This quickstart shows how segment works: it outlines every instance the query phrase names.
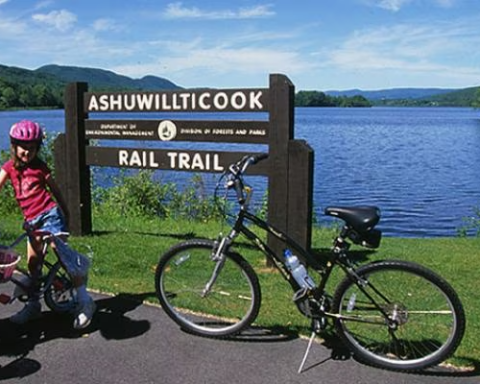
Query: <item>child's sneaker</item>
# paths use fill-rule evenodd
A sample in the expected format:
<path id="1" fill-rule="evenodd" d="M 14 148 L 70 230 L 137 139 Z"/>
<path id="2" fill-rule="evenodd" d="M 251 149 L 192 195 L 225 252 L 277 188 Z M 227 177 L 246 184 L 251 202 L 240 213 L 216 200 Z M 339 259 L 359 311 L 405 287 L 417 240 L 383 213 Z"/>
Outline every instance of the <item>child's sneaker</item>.
<path id="1" fill-rule="evenodd" d="M 38 318 L 41 314 L 41 306 L 40 302 L 36 300 L 31 300 L 33 301 L 28 301 L 22 310 L 10 317 L 10 321 L 15 324 L 19 325 L 23 325 L 31 320 Z"/>
<path id="2" fill-rule="evenodd" d="M 96 310 L 96 304 L 90 297 L 87 301 L 79 302 L 77 307 L 76 314 L 73 327 L 76 329 L 83 329 L 87 327 L 91 322 L 93 315 Z"/>

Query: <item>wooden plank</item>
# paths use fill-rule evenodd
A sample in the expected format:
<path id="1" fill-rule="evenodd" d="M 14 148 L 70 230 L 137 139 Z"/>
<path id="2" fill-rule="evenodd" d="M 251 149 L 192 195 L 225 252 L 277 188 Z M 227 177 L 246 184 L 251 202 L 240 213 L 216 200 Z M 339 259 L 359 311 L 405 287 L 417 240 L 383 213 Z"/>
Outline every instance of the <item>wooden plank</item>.
<path id="1" fill-rule="evenodd" d="M 269 110 L 269 89 L 254 88 L 256 89 L 240 89 L 218 90 L 214 89 L 192 90 L 184 90 L 153 92 L 93 92 L 85 94 L 84 107 L 84 112 L 265 112 Z"/>
<path id="2" fill-rule="evenodd" d="M 68 173 L 67 164 L 65 160 L 67 158 L 66 151 L 66 138 L 65 133 L 61 133 L 54 139 L 54 153 L 55 175 L 55 180 L 58 186 L 65 201 L 68 202 L 69 200 L 67 184 L 67 177 Z"/>
<path id="3" fill-rule="evenodd" d="M 293 138 L 294 110 L 294 86 L 286 76 L 280 75 L 270 75 L 270 99 L 269 103 L 270 109 L 270 123 L 269 158 L 270 162 L 268 194 L 268 221 L 277 228 L 282 231 L 287 232 L 288 228 L 287 223 L 287 209 L 289 200 L 288 167 L 288 149 L 289 143 Z M 275 238 L 271 235 L 268 239 L 268 245 L 278 254 L 282 254 L 285 244 Z"/>
<path id="4" fill-rule="evenodd" d="M 237 161 L 246 155 L 258 154 L 259 153 L 245 152 L 205 151 L 199 151 L 172 149 L 166 150 L 161 149 L 127 148 L 101 147 L 90 146 L 86 148 L 86 162 L 88 165 L 118 167 L 152 169 L 196 172 L 203 172 L 220 173 L 225 171 L 229 165 Z M 267 175 L 269 167 L 268 159 L 250 167 L 249 174 L 256 175 Z"/>
<path id="5" fill-rule="evenodd" d="M 291 140 L 289 147 L 289 164 L 288 185 L 289 183 L 288 207 L 287 218 L 288 216 L 287 231 L 292 238 L 300 245 L 307 250 L 311 250 L 312 221 L 313 199 L 314 155 L 313 149 L 303 140 Z"/>
<path id="6" fill-rule="evenodd" d="M 68 165 L 67 183 L 68 195 L 68 207 L 70 215 L 70 232 L 75 235 L 82 235 L 91 233 L 92 226 L 91 209 L 90 170 L 86 164 L 85 157 L 85 147 L 88 144 L 85 137 L 85 128 L 84 124 L 86 116 L 83 110 L 83 95 L 88 89 L 87 83 L 72 83 L 67 86 L 65 94 L 65 121 L 66 145 L 66 161 Z"/>
<path id="7" fill-rule="evenodd" d="M 268 121 L 220 120 L 202 120 L 198 121 L 182 120 L 102 120 L 90 119 L 85 122 L 86 137 L 92 139 L 96 139 L 169 141 L 210 142 L 225 142 L 267 144 L 269 139 L 269 125 Z"/>

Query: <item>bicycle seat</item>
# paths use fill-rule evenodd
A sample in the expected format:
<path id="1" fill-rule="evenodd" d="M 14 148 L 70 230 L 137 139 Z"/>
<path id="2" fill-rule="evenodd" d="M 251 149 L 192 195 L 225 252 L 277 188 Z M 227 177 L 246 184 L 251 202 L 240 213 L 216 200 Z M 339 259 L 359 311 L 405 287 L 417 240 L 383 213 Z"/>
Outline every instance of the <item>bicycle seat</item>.
<path id="1" fill-rule="evenodd" d="M 327 207 L 325 210 L 325 214 L 329 216 L 337 217 L 343 220 L 350 226 L 358 232 L 363 233 L 370 231 L 380 220 L 380 211 L 378 207 L 372 206 L 362 206 L 360 207 Z"/>

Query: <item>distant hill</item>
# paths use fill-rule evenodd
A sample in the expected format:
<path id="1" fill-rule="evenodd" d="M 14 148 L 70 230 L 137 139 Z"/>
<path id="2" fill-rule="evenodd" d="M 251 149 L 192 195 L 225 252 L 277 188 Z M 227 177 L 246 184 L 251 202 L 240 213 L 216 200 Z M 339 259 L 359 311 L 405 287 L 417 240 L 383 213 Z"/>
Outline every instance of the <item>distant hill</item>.
<path id="1" fill-rule="evenodd" d="M 129 77 L 117 74 L 111 71 L 93 68 L 86 68 L 70 66 L 46 65 L 35 70 L 34 72 L 40 74 L 48 74 L 66 83 L 75 82 L 87 82 L 92 89 L 101 90 L 150 90 L 152 91 L 170 89 L 181 89 L 181 87 L 166 79 L 154 76 L 146 76 L 140 79 L 133 79 Z"/>
<path id="2" fill-rule="evenodd" d="M 63 93 L 67 84 L 71 82 L 87 82 L 91 91 L 154 91 L 182 89 L 183 88 L 164 78 L 149 75 L 137 80 L 104 69 L 54 65 L 46 65 L 34 70 L 0 65 L 0 109 L 41 107 L 63 108 Z M 324 92 L 314 91 L 331 97 L 356 99 L 359 95 L 374 105 L 397 106 L 463 106 L 468 107 L 480 102 L 478 94 L 480 87 L 462 89 L 424 88 L 399 88 L 369 91 L 355 89 L 343 91 L 337 91 L 333 90 Z M 300 99 L 301 91 L 296 94 L 296 99 Z"/>
<path id="3" fill-rule="evenodd" d="M 386 99 L 392 100 L 397 99 L 421 99 L 457 91 L 457 89 L 427 88 L 395 88 L 389 89 L 366 91 L 356 89 L 341 91 L 337 91 L 333 90 L 324 92 L 328 95 L 333 96 L 343 96 L 352 97 L 356 95 L 362 96 L 372 101 Z"/>
<path id="4" fill-rule="evenodd" d="M 460 107 L 469 107 L 478 104 L 478 96 L 480 92 L 480 87 L 469 87 L 471 88 L 459 89 L 429 88 L 398 88 L 370 91 L 365 91 L 357 89 L 342 91 L 326 91 L 325 94 L 335 97 L 344 97 L 363 96 L 374 105 L 383 106 L 437 106 Z"/>
<path id="5" fill-rule="evenodd" d="M 442 105 L 459 106 L 472 105 L 472 100 L 476 100 L 480 87 L 470 87 L 443 94 L 434 95 L 428 98 L 430 102 L 437 103 Z"/>
<path id="6" fill-rule="evenodd" d="M 166 79 L 153 76 L 146 76 L 140 79 L 133 79 L 107 70 L 91 68 L 85 68 L 69 66 L 49 65 L 33 70 L 0 65 L 0 110 L 16 108 L 64 108 L 64 91 L 67 84 L 73 82 L 87 82 L 91 91 L 153 91 L 181 89 L 181 87 Z"/>

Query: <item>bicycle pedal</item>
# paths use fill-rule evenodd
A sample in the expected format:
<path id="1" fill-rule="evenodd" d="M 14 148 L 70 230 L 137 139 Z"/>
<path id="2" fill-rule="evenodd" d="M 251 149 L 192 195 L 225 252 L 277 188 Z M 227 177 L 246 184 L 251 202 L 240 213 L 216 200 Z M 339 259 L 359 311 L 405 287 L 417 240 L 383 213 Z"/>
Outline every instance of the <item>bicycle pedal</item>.
<path id="1" fill-rule="evenodd" d="M 55 279 L 52 283 L 52 285 L 56 291 L 62 290 L 64 289 L 64 285 L 62 281 L 58 279 Z"/>

